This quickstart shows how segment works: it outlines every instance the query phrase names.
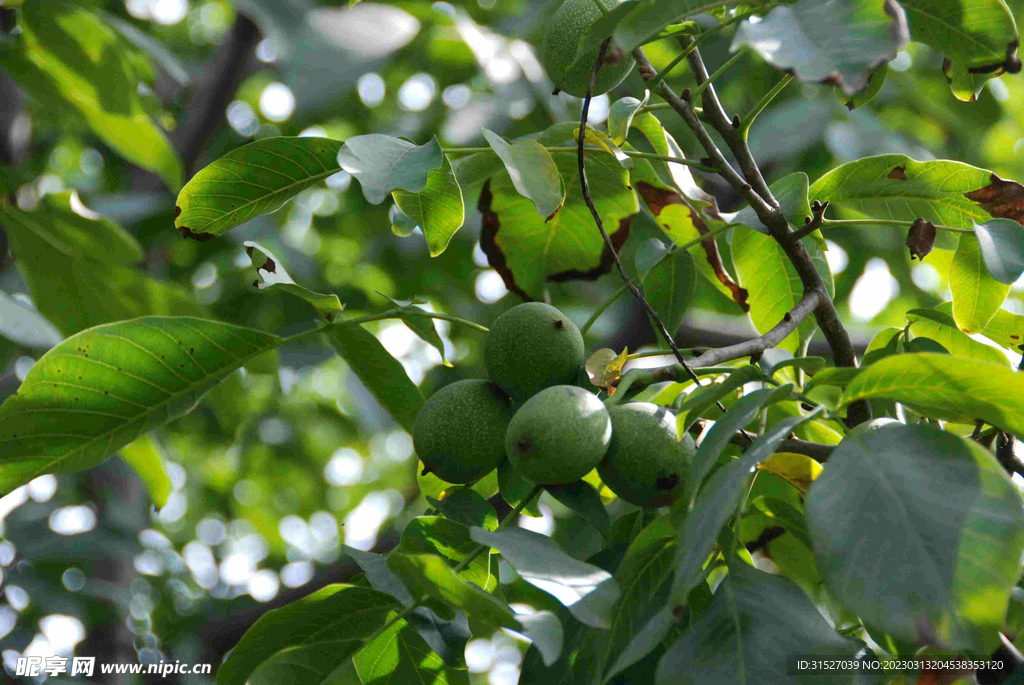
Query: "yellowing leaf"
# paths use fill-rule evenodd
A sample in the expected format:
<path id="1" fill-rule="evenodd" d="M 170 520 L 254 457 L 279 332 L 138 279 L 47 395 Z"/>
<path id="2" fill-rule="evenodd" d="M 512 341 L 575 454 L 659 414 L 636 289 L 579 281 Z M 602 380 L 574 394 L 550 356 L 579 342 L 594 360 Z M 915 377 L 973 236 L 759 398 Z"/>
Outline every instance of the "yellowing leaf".
<path id="1" fill-rule="evenodd" d="M 803 492 L 807 492 L 813 482 L 823 470 L 822 465 L 810 457 L 805 455 L 785 452 L 780 452 L 772 455 L 765 461 L 757 465 L 758 470 L 770 472 L 781 477 Z"/>

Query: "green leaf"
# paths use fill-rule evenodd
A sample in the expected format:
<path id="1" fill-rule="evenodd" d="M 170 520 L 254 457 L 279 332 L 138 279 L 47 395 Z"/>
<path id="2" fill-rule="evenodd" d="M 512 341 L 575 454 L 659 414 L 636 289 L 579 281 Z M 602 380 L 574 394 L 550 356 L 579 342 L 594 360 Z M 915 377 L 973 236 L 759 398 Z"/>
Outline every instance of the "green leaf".
<path id="1" fill-rule="evenodd" d="M 860 159 L 837 167 L 821 177 L 809 188 L 810 198 L 831 203 L 830 210 L 840 212 L 849 218 L 873 218 L 905 221 L 908 228 L 918 218 L 955 228 L 972 229 L 975 223 L 984 223 L 993 217 L 985 206 L 996 208 L 986 202 L 989 195 L 1001 189 L 990 171 L 952 160 L 917 161 L 905 155 L 887 154 Z M 957 235 L 939 230 L 934 247 L 944 249 L 955 249 Z"/>
<path id="2" fill-rule="evenodd" d="M 390 683 L 411 683 L 426 685 L 469 685 L 470 680 L 466 671 L 447 666 L 429 647 L 410 625 L 403 620 L 399 620 L 361 650 L 353 659 L 359 682 L 368 685 L 386 685 Z"/>
<path id="3" fill-rule="evenodd" d="M 771 184 L 770 188 L 783 209 L 787 221 L 792 228 L 798 229 L 804 225 L 805 218 L 812 215 L 811 205 L 808 198 L 809 186 L 809 179 L 804 172 L 796 172 L 786 176 Z M 732 218 L 731 223 L 741 224 L 767 235 L 767 229 L 761 222 L 752 208 L 748 206 L 741 210 Z M 819 231 L 813 234 L 815 241 L 819 247 L 825 248 L 824 240 Z"/>
<path id="4" fill-rule="evenodd" d="M 64 338 L 57 329 L 46 319 L 30 307 L 0 291 L 0 336 L 20 345 L 33 349 L 46 350 L 61 342 Z"/>
<path id="5" fill-rule="evenodd" d="M 737 369 L 720 382 L 702 386 L 687 396 L 685 400 L 680 404 L 677 414 L 677 431 L 687 431 L 694 421 L 704 412 L 723 398 L 750 382 L 762 379 L 763 375 L 757 367 L 749 364 Z M 698 482 L 692 482 L 695 487 Z"/>
<path id="6" fill-rule="evenodd" d="M 659 242 L 653 241 L 663 254 L 657 262 L 642 278 L 643 291 L 648 302 L 672 335 L 679 329 L 694 293 L 696 282 L 696 269 L 693 258 L 687 250 L 675 249 L 668 251 L 664 250 Z M 659 330 L 655 327 L 658 339 L 666 345 Z"/>
<path id="7" fill-rule="evenodd" d="M 620 3 L 599 19 L 581 36 L 577 52 L 578 56 L 598 47 L 606 36 L 612 35 L 614 43 L 624 54 L 630 54 L 635 49 L 658 35 L 666 25 L 678 23 L 689 16 L 706 12 L 716 5 L 705 0 L 639 0 L 632 2 L 624 2 Z"/>
<path id="8" fill-rule="evenodd" d="M 567 484 L 545 486 L 546 490 L 560 503 L 568 508 L 600 531 L 604 537 L 609 535 L 611 523 L 608 513 L 597 491 L 592 485 L 583 480 Z"/>
<path id="9" fill-rule="evenodd" d="M 414 597 L 420 599 L 430 597 L 463 612 L 470 618 L 495 628 L 502 627 L 518 631 L 522 629 L 514 613 L 503 601 L 457 575 L 442 557 L 432 554 L 407 554 L 392 552 L 388 557 L 387 565 L 402 581 Z"/>
<path id="10" fill-rule="evenodd" d="M 476 552 L 478 545 L 472 540 L 469 527 L 450 519 L 427 516 L 420 516 L 411 521 L 403 531 L 397 551 L 410 554 L 427 554 L 438 555 L 450 562 L 451 567 L 457 565 Z M 485 591 L 491 592 L 498 588 L 499 580 L 496 559 L 492 559 L 491 555 L 483 554 L 478 556 L 461 573 L 462 577 L 474 583 Z"/>
<path id="11" fill-rule="evenodd" d="M 158 509 L 163 507 L 172 491 L 172 483 L 166 471 L 160 451 L 156 442 L 149 436 L 142 436 L 121 449 L 120 454 L 121 459 L 130 466 L 141 479 L 153 503 Z"/>
<path id="12" fill-rule="evenodd" d="M 838 86 L 834 86 L 834 93 L 837 99 L 851 111 L 866 104 L 876 97 L 884 85 L 888 72 L 888 64 L 886 63 L 873 70 L 868 76 L 868 84 L 864 90 L 854 95 L 848 95 Z"/>
<path id="13" fill-rule="evenodd" d="M 18 25 L 22 33 L 20 41 L 2 49 L 4 67 L 30 95 L 42 105 L 64 116 L 80 118 L 108 145 L 126 159 L 161 176 L 173 193 L 181 186 L 181 165 L 170 143 L 162 131 L 150 120 L 138 91 L 140 76 L 137 72 L 137 63 L 124 41 L 101 17 L 88 8 L 67 0 L 28 3 L 19 13 Z"/>
<path id="14" fill-rule="evenodd" d="M 244 241 L 245 250 L 257 272 L 257 280 L 253 283 L 260 291 L 283 291 L 305 300 L 328 322 L 332 322 L 344 309 L 337 295 L 317 293 L 296 284 L 279 260 L 264 247 L 254 241 Z"/>
<path id="15" fill-rule="evenodd" d="M 861 363 L 861 367 L 867 367 L 885 357 L 903 352 L 901 336 L 904 329 L 896 327 L 887 327 L 878 332 L 872 339 L 865 351 Z M 908 320 L 912 316 L 933 320 L 937 318 L 949 320 L 949 326 L 956 327 L 951 315 L 941 313 L 934 310 L 914 309 L 905 313 Z M 947 325 L 944 320 L 939 320 L 940 325 Z M 820 374 L 817 374 L 811 379 L 812 383 Z M 830 372 L 832 369 L 826 369 L 822 372 Z"/>
<path id="16" fill-rule="evenodd" d="M 440 168 L 429 171 L 423 192 L 411 192 L 404 190 L 393 190 L 392 195 L 398 208 L 416 225 L 420 226 L 426 239 L 430 256 L 435 257 L 443 253 L 452 237 L 464 223 L 465 211 L 462 190 L 460 186 L 447 156 L 443 156 L 443 163 Z"/>
<path id="17" fill-rule="evenodd" d="M 351 654 L 360 645 L 350 641 L 335 644 L 331 643 L 292 647 L 281 650 L 262 663 L 251 673 L 246 681 L 247 685 L 279 685 L 283 683 L 305 683 L 321 685 L 339 685 L 333 676 L 340 663 L 342 667 L 352 665 Z M 358 677 L 353 685 L 358 684 Z"/>
<path id="18" fill-rule="evenodd" d="M 947 58 L 943 68 L 955 96 L 962 101 L 974 101 L 987 80 L 1002 73 L 1013 64 L 1009 57 L 1017 52 L 1018 32 L 1012 15 L 1003 0 L 901 0 L 913 39 L 928 45 Z"/>
<path id="19" fill-rule="evenodd" d="M 551 155 L 544 146 L 533 140 L 525 140 L 511 145 L 492 131 L 484 128 L 483 134 L 489 145 L 501 159 L 513 185 L 519 194 L 533 201 L 538 213 L 547 220 L 560 208 L 565 197 L 565 189 L 561 174 Z"/>
<path id="20" fill-rule="evenodd" d="M 558 281 L 582 278 L 593 279 L 610 270 L 613 257 L 606 246 L 582 197 L 577 176 L 576 155 L 571 153 L 551 153 L 560 175 L 567 180 L 564 205 L 548 220 L 538 214 L 533 202 L 516 191 L 508 172 L 501 172 L 491 178 L 482 191 L 479 205 L 484 218 L 480 244 L 491 264 L 502 276 L 507 288 L 528 299 L 542 299 L 545 280 Z M 617 250 L 628 236 L 631 217 L 640 209 L 635 195 L 629 187 L 629 172 L 619 166 L 610 154 L 590 154 L 585 162 L 591 195 L 607 232 Z"/>
<path id="21" fill-rule="evenodd" d="M 636 113 L 646 104 L 650 94 L 649 91 L 645 91 L 644 101 L 631 97 L 624 97 L 617 100 L 610 106 L 607 124 L 609 138 L 617 145 L 621 145 L 626 141 L 631 124 Z"/>
<path id="22" fill-rule="evenodd" d="M 411 435 L 415 419 L 423 403 L 423 397 L 416 385 L 410 380 L 404 368 L 384 347 L 374 335 L 358 324 L 331 328 L 326 334 L 331 344 L 353 372 L 397 423 Z"/>
<path id="23" fill-rule="evenodd" d="M 745 395 L 735 402 L 721 418 L 715 423 L 704 437 L 694 457 L 687 502 L 691 503 L 695 500 L 701 485 L 714 466 L 722 452 L 729 443 L 736 431 L 744 429 L 757 415 L 765 407 L 788 398 L 792 394 L 792 385 L 785 385 L 777 388 L 765 388 Z"/>
<path id="24" fill-rule="evenodd" d="M 10 239 L 13 252 L 18 255 L 17 265 L 30 287 L 34 305 L 67 336 L 97 325 L 148 315 L 164 314 L 202 317 L 205 312 L 184 290 L 175 284 L 160 282 L 143 272 L 127 266 L 142 260 L 142 249 L 132 236 L 116 225 L 85 208 L 72 191 L 45 196 L 33 211 L 25 211 L 9 205 L 0 209 L 0 218 Z"/>
<path id="25" fill-rule="evenodd" d="M 834 82 L 835 78 L 845 94 L 852 95 L 865 89 L 871 72 L 878 66 L 893 59 L 909 40 L 905 15 L 895 3 L 865 3 L 858 0 L 841 0 L 824 4 L 817 0 L 801 0 L 795 4 L 775 7 L 756 24 L 747 19 L 738 28 L 731 48 L 748 45 L 758 51 L 764 59 L 778 68 L 794 72 L 801 80 L 813 82 Z"/>
<path id="26" fill-rule="evenodd" d="M 211 239 L 258 216 L 276 211 L 302 191 L 315 185 L 339 171 L 338 152 L 342 145 L 341 141 L 312 137 L 272 137 L 258 140 L 233 150 L 204 168 L 192 177 L 177 196 L 175 225 L 183 236 L 202 241 Z"/>
<path id="27" fill-rule="evenodd" d="M 444 155 L 435 136 L 429 143 L 419 146 L 402 139 L 381 134 L 369 134 L 347 138 L 337 155 L 338 164 L 359 181 L 365 197 L 371 204 L 380 204 L 395 188 L 414 193 L 421 193 L 427 188 L 430 171 L 444 166 Z"/>
<path id="28" fill-rule="evenodd" d="M 501 497 L 511 507 L 516 508 L 522 503 L 524 499 L 533 494 L 535 485 L 526 480 L 511 463 L 509 459 L 504 458 L 496 470 Z M 537 503 L 538 497 L 521 509 L 522 514 L 534 517 L 542 516 Z"/>
<path id="29" fill-rule="evenodd" d="M 758 332 L 764 334 L 780 323 L 802 298 L 804 290 L 800 277 L 780 245 L 772 238 L 759 232 L 738 227 L 733 233 L 732 244 L 733 260 L 740 284 L 748 291 L 749 316 Z M 817 329 L 814 317 L 807 317 L 799 327 L 775 346 L 799 354 Z M 830 292 L 834 289 L 831 272 L 823 253 L 811 239 L 805 238 L 802 243 L 810 255 Z"/>
<path id="30" fill-rule="evenodd" d="M 579 645 L 570 683 L 594 683 L 609 679 L 617 670 L 627 668 L 632 662 L 622 659 L 640 658 L 657 646 L 657 642 L 644 644 L 646 628 L 667 605 L 669 582 L 677 549 L 677 531 L 666 516 L 656 519 L 641 531 L 630 545 L 614 573 L 614 578 L 623 593 L 611 612 L 611 627 L 607 629 L 586 627 L 575 643 Z"/>
<path id="31" fill-rule="evenodd" d="M 1020 347 L 1024 340 L 1024 316 L 999 309 L 981 334 L 1000 345 L 1016 352 L 1020 352 Z"/>
<path id="32" fill-rule="evenodd" d="M 719 469 L 711 478 L 693 505 L 680 534 L 672 596 L 677 603 L 684 603 L 689 593 L 701 580 L 705 561 L 712 550 L 719 532 L 736 511 L 748 491 L 745 487 L 751 471 L 757 464 L 770 456 L 778 445 L 794 428 L 811 417 L 807 416 L 785 419 L 775 424 L 749 446 L 740 458 Z"/>
<path id="33" fill-rule="evenodd" d="M 498 549 L 503 557 L 524 580 L 555 597 L 582 623 L 599 628 L 610 628 L 610 610 L 620 595 L 619 587 L 609 573 L 595 566 L 574 559 L 556 545 L 550 538 L 525 529 L 513 528 L 491 531 L 473 527 L 469 533 L 475 542 Z"/>
<path id="34" fill-rule="evenodd" d="M 251 358 L 281 344 L 283 339 L 266 333 L 207 320 L 184 317 L 145 317 L 96 327 L 74 335 L 46 353 L 31 369 L 16 394 L 0 405 L 0 492 L 6 492 L 40 475 L 90 468 L 147 432 L 190 411 L 210 388 Z"/>
<path id="35" fill-rule="evenodd" d="M 937 641 L 974 653 L 988 653 L 996 646 L 1010 592 L 1019 576 L 1018 562 L 1024 547 L 1024 510 L 1019 492 L 992 455 L 974 443 L 931 426 L 895 424 L 849 435 L 833 452 L 821 476 L 815 482 L 808 495 L 807 516 L 819 569 L 831 593 L 868 623 L 906 641 L 919 644 Z"/>
<path id="36" fill-rule="evenodd" d="M 819 655 L 834 659 L 854 660 L 861 648 L 861 643 L 841 636 L 825 620 L 804 592 L 790 580 L 763 572 L 739 561 L 730 564 L 730 573 L 719 586 L 708 609 L 669 649 L 658 665 L 656 684 L 663 685 L 682 683 L 823 683 L 822 674 L 808 671 L 794 675 L 789 670 L 789 657 L 796 655 Z M 828 683 L 858 683 L 861 676 L 855 669 L 829 674 Z"/>
<path id="37" fill-rule="evenodd" d="M 299 645 L 315 646 L 323 651 L 332 650 L 337 657 L 337 663 L 360 648 L 362 640 L 371 635 L 383 625 L 389 613 L 400 606 L 393 598 L 378 591 L 336 583 L 281 608 L 269 611 L 259 618 L 231 651 L 217 673 L 217 685 L 243 685 L 255 668 L 271 655 L 283 649 Z"/>
<path id="38" fill-rule="evenodd" d="M 988 272 L 983 259 L 979 239 L 973 235 L 961 234 L 959 245 L 950 264 L 949 280 L 952 293 L 952 313 L 958 327 L 967 334 L 981 333 L 1000 308 L 1012 287 L 1008 284 L 999 282 Z"/>
<path id="39" fill-rule="evenodd" d="M 444 343 L 437 330 L 435 320 L 425 315 L 426 311 L 421 306 L 408 305 L 398 308 L 398 316 L 408 328 L 414 332 L 418 337 L 432 346 L 439 352 L 443 365 L 451 367 L 450 363 L 446 360 Z"/>
<path id="40" fill-rule="evenodd" d="M 918 412 L 931 417 L 969 423 L 979 419 L 1024 438 L 1024 397 L 1020 390 L 1024 375 L 1000 365 L 981 361 L 965 364 L 962 359 L 940 354 L 902 354 L 884 358 L 861 371 L 847 385 L 843 398 L 845 405 L 860 399 L 888 398 L 903 403 Z"/>
<path id="41" fill-rule="evenodd" d="M 1005 218 L 996 218 L 981 224 L 975 224 L 974 228 L 988 272 L 998 281 L 1005 284 L 1012 284 L 1024 275 L 1024 226 L 1014 220 Z"/>
<path id="42" fill-rule="evenodd" d="M 427 498 L 430 503 L 447 518 L 469 527 L 478 526 L 490 530 L 496 529 L 498 525 L 497 515 L 493 506 L 478 493 L 469 487 L 461 486 L 449 488 L 442 493 L 440 499 Z"/>
<path id="43" fill-rule="evenodd" d="M 917 309 L 906 312 L 906 317 L 913 335 L 918 336 L 912 343 L 922 338 L 931 339 L 949 353 L 956 357 L 975 359 L 1007 366 L 1009 362 L 1005 354 L 1001 353 L 998 349 L 975 340 L 959 330 L 950 314 L 952 303 L 944 303 L 934 310 L 923 310 Z M 939 317 L 932 318 L 927 314 L 939 314 Z M 912 350 L 908 343 L 907 351 L 925 351 L 923 350 Z M 941 323 L 934 318 L 945 318 Z"/>
<path id="44" fill-rule="evenodd" d="M 448 664 L 463 667 L 465 663 L 464 653 L 466 644 L 471 637 L 465 617 L 459 614 L 451 621 L 443 620 L 428 607 L 421 606 L 414 609 L 405 616 L 405 620 L 412 625 L 432 650 Z M 342 551 L 353 559 L 364 573 L 372 588 L 396 598 L 404 607 L 410 607 L 415 601 L 403 583 L 387 566 L 387 559 L 385 555 L 362 551 L 345 545 L 341 545 Z"/>
<path id="45" fill-rule="evenodd" d="M 457 158 L 452 164 L 453 168 L 461 187 L 466 188 L 480 184 L 504 169 L 502 160 L 490 147 L 488 150 Z M 515 143 L 525 140 L 534 140 L 546 147 L 564 144 L 572 137 L 572 133 L 578 126 L 578 122 L 568 121 L 554 124 L 543 130 L 521 136 L 511 141 Z"/>

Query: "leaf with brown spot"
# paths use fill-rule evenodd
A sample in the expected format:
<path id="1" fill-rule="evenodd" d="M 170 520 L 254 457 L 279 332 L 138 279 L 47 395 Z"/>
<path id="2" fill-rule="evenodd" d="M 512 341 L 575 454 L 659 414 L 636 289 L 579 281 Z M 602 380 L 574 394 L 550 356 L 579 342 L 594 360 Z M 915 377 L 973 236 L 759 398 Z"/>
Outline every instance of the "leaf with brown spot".
<path id="1" fill-rule="evenodd" d="M 258 243 L 247 240 L 244 244 L 246 252 L 256 269 L 258 278 L 252 284 L 261 291 L 276 290 L 283 291 L 307 301 L 328 322 L 332 322 L 344 308 L 337 295 L 317 293 L 298 285 L 270 252 Z M 262 263 L 262 266 L 255 266 Z"/>
<path id="2" fill-rule="evenodd" d="M 604 242 L 582 197 L 577 173 L 575 153 L 551 153 L 552 158 L 566 182 L 566 196 L 562 207 L 550 220 L 538 215 L 533 202 L 518 193 L 507 171 L 500 171 L 488 180 L 481 191 L 478 206 L 482 216 L 481 247 L 492 267 L 498 271 L 508 289 L 529 300 L 542 298 L 546 281 L 593 280 L 610 270 L 613 264 L 613 255 Z M 611 155 L 601 153 L 587 156 L 586 167 L 591 196 L 616 251 L 629 236 L 631 218 L 639 209 L 637 198 L 629 187 L 629 173 L 617 164 Z"/>
<path id="3" fill-rule="evenodd" d="M 585 369 L 591 382 L 594 386 L 603 388 L 612 394 L 614 386 L 618 381 L 628 353 L 628 348 L 624 348 L 622 352 L 617 354 L 611 348 L 604 348 L 596 351 L 588 358 L 585 364 Z"/>
<path id="4" fill-rule="evenodd" d="M 990 177 L 991 184 L 964 194 L 967 198 L 977 203 L 993 217 L 1011 219 L 1024 225 L 1024 186 L 1015 181 L 1003 179 L 993 173 Z"/>
<path id="5" fill-rule="evenodd" d="M 901 166 L 897 166 L 892 169 L 887 176 L 889 179 L 906 181 L 907 179 L 905 171 L 906 171 L 906 166 L 902 164 Z"/>

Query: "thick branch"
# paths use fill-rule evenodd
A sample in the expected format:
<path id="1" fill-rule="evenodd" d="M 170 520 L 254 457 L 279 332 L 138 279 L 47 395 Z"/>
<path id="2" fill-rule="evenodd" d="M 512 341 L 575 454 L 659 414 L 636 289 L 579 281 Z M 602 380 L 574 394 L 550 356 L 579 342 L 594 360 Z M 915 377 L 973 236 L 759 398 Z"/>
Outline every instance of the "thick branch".
<path id="1" fill-rule="evenodd" d="M 856 354 L 848 333 L 839 317 L 822 279 L 803 244 L 792 240 L 790 228 L 781 208 L 769 189 L 740 131 L 728 117 L 712 86 L 706 87 L 702 94 L 704 118 L 720 134 L 734 154 L 749 182 L 744 181 L 730 165 L 696 115 L 691 104 L 676 96 L 663 82 L 658 91 L 692 130 L 707 153 L 711 163 L 728 182 L 741 192 L 770 234 L 781 246 L 800 277 L 805 293 L 818 292 L 820 299 L 814 315 L 830 346 L 837 366 L 857 367 Z M 850 406 L 848 424 L 855 425 L 871 419 L 870 405 L 865 401 L 858 401 Z M 708 75 L 699 51 L 695 49 L 687 56 L 699 84 L 707 80 Z M 633 54 L 645 78 L 653 78 L 656 74 L 639 47 Z"/>
<path id="2" fill-rule="evenodd" d="M 804 295 L 791 312 L 787 313 L 782 321 L 762 336 L 726 347 L 708 350 L 697 357 L 687 359 L 687 364 L 692 368 L 703 368 L 717 365 L 724 362 L 747 357 L 758 356 L 766 350 L 777 345 L 798 327 L 815 309 L 819 304 L 822 295 L 816 291 L 810 291 Z M 667 381 L 679 382 L 690 378 L 681 365 L 676 364 L 662 367 L 643 369 L 633 369 L 624 374 L 620 381 L 616 392 L 623 392 L 633 386 L 644 386 Z"/>
<path id="3" fill-rule="evenodd" d="M 175 146 L 181 158 L 187 176 L 193 173 L 202 153 L 210 139 L 222 124 L 227 106 L 231 103 L 240 84 L 246 73 L 245 66 L 261 36 L 259 29 L 253 21 L 239 12 L 229 35 L 215 56 L 212 63 L 203 68 L 204 79 L 198 86 L 195 97 L 189 108 L 189 115 L 179 128 L 174 140 Z"/>

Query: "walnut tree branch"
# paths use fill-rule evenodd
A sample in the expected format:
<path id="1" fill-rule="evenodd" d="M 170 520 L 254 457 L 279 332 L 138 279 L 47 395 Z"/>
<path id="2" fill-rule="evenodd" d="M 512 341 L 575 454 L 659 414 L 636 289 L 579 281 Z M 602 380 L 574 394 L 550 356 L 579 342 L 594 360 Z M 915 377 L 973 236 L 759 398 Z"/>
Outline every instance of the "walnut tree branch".
<path id="1" fill-rule="evenodd" d="M 830 203 L 827 199 L 824 203 L 815 200 L 812 205 L 812 212 L 813 216 L 807 216 L 803 227 L 793 233 L 789 234 L 788 239 L 792 242 L 797 242 L 820 228 L 824 218 L 824 214 Z"/>
<path id="2" fill-rule="evenodd" d="M 821 294 L 816 291 L 810 291 L 804 295 L 794 308 L 784 316 L 783 320 L 764 335 L 734 345 L 704 351 L 700 356 L 687 359 L 688 368 L 704 368 L 744 357 L 755 357 L 778 344 L 797 328 L 815 309 L 819 305 Z M 667 381 L 682 381 L 688 378 L 681 365 L 675 364 L 661 367 L 629 370 L 623 375 L 616 389 L 616 395 L 634 386 L 644 386 Z"/>
<path id="3" fill-rule="evenodd" d="M 820 299 L 815 314 L 816 320 L 830 346 L 837 366 L 857 367 L 857 361 L 855 349 L 818 272 L 802 242 L 791 240 L 792 233 L 782 209 L 768 187 L 744 138 L 740 122 L 729 119 L 713 87 L 709 85 L 702 92 L 703 117 L 722 137 L 736 158 L 746 178 L 741 177 L 728 162 L 696 115 L 691 104 L 676 95 L 662 81 L 658 92 L 683 119 L 694 133 L 707 153 L 709 162 L 748 202 L 769 233 L 781 246 L 800 277 L 805 293 L 817 290 Z M 870 405 L 865 401 L 857 401 L 850 406 L 847 422 L 852 426 L 871 419 Z M 700 86 L 707 80 L 708 74 L 699 51 L 694 48 L 687 57 Z M 655 78 L 656 73 L 639 47 L 632 53 L 646 79 Z"/>

